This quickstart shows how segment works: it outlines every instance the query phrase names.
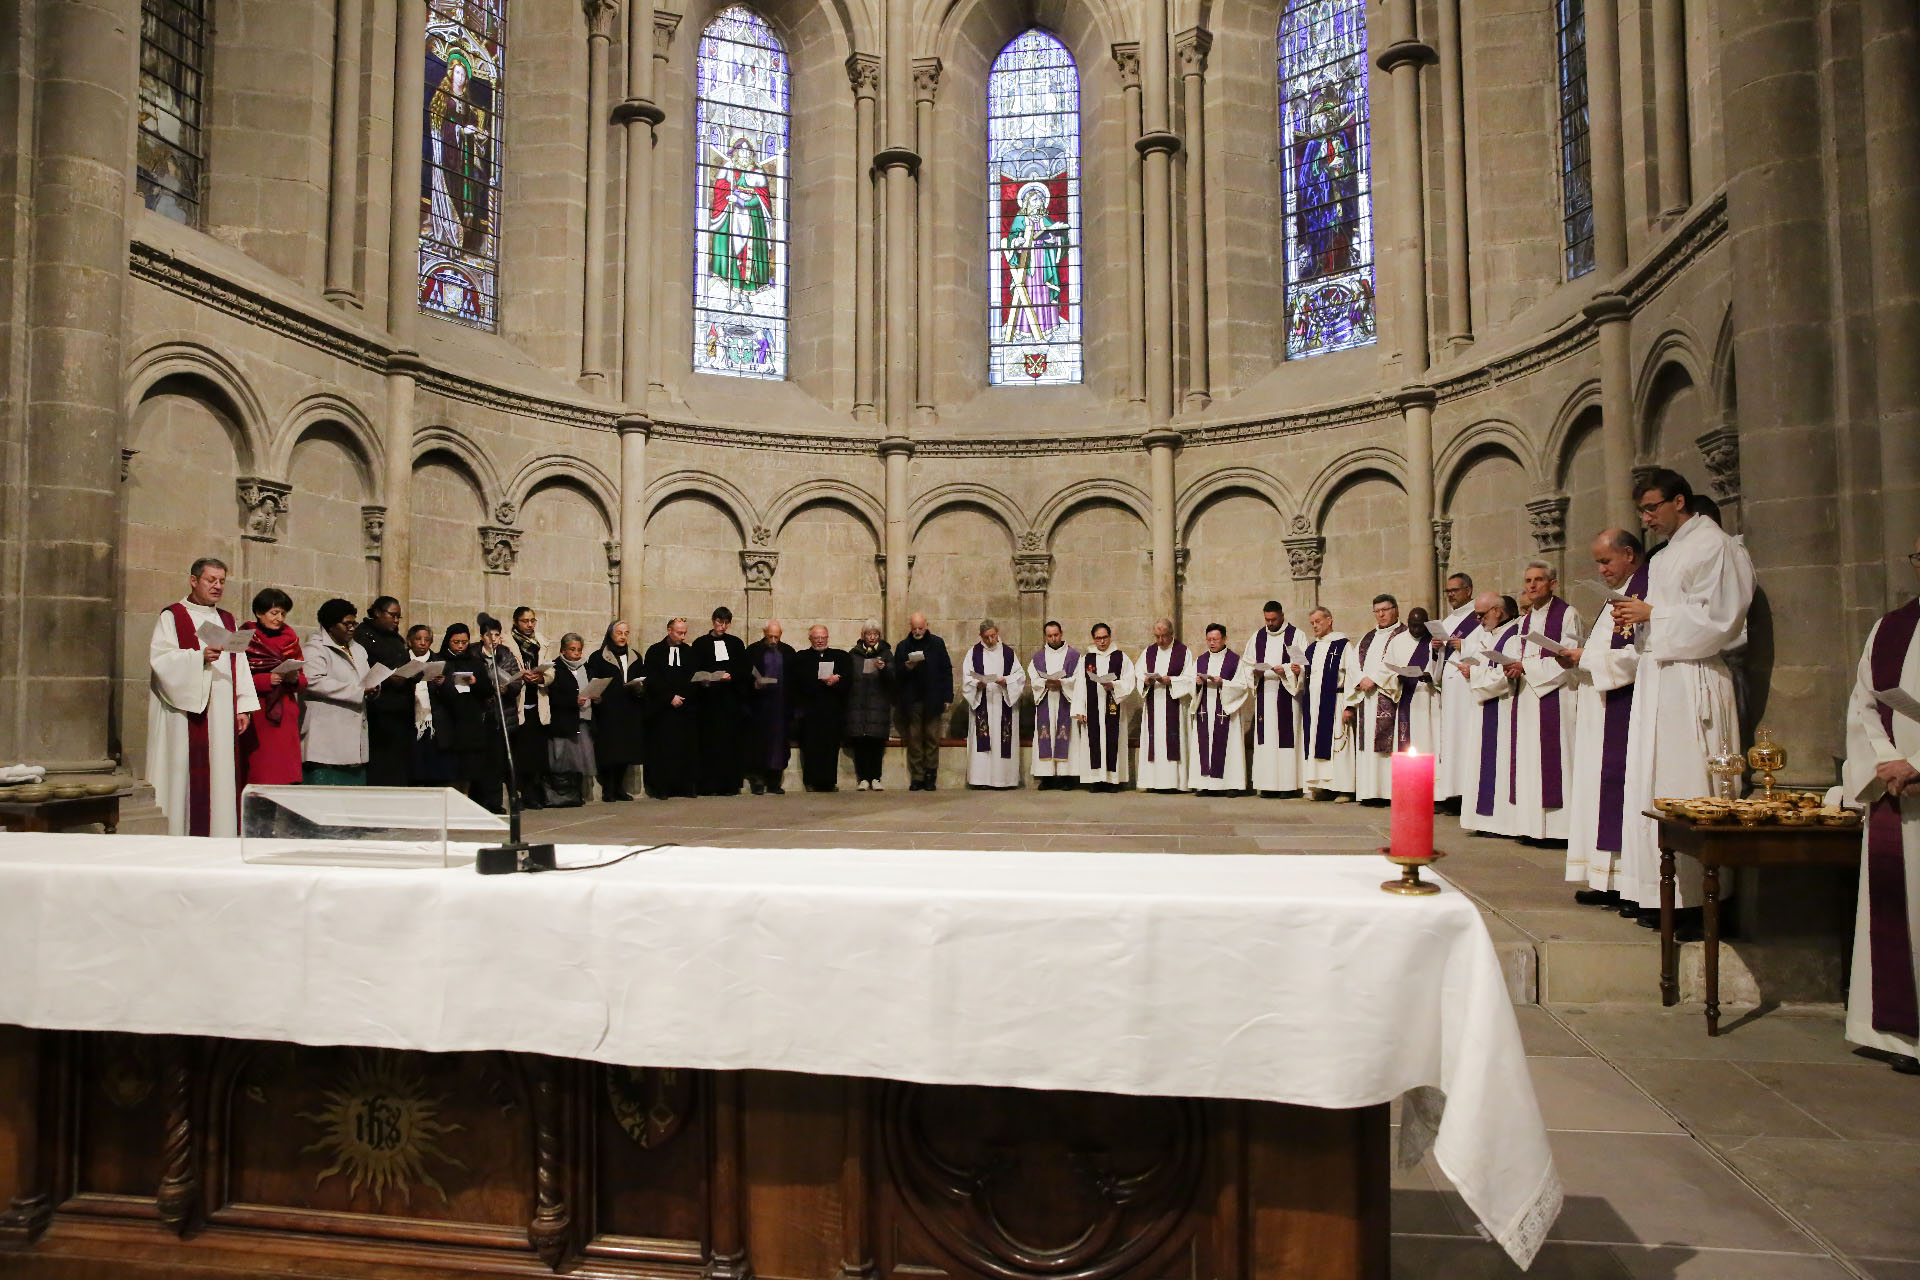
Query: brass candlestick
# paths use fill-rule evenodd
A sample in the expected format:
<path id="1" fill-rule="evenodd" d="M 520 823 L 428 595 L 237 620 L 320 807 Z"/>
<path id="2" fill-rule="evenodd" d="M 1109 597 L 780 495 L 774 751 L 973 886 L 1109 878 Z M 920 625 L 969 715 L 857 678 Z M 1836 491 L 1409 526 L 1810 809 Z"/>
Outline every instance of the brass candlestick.
<path id="1" fill-rule="evenodd" d="M 1756 730 L 1756 742 L 1747 754 L 1747 762 L 1761 777 L 1765 790 L 1765 797 L 1771 800 L 1774 786 L 1775 773 L 1784 769 L 1788 759 L 1786 749 L 1775 742 L 1769 728 L 1761 725 Z"/>
<path id="2" fill-rule="evenodd" d="M 1408 855 L 1396 854 L 1388 847 L 1380 847 L 1379 852 L 1391 863 L 1404 869 L 1399 878 L 1382 882 L 1381 889 L 1385 892 L 1416 897 L 1441 893 L 1439 885 L 1421 880 L 1419 873 L 1421 867 L 1429 865 L 1445 855 L 1442 851 L 1431 851 L 1423 855 Z"/>

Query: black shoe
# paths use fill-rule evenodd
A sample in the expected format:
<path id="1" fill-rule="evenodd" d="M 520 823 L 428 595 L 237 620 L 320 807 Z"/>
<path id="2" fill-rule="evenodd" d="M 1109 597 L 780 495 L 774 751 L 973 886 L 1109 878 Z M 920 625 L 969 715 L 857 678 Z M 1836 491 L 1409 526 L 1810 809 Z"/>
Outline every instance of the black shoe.
<path id="1" fill-rule="evenodd" d="M 549 807 L 544 801 L 536 800 L 523 800 L 521 806 L 522 810 L 541 810 Z"/>
<path id="2" fill-rule="evenodd" d="M 1624 899 L 1619 899 L 1618 908 L 1618 915 L 1627 918 L 1637 918 L 1641 912 L 1640 904 L 1636 901 Z"/>
<path id="3" fill-rule="evenodd" d="M 773 795 L 785 795 L 783 787 L 776 785 L 767 787 L 767 793 Z"/>
<path id="4" fill-rule="evenodd" d="M 1675 940 L 1682 942 L 1702 941 L 1704 937 L 1702 908 L 1678 908 L 1673 912 Z M 1661 927 L 1660 912 L 1656 909 L 1640 912 L 1637 922 L 1641 927 L 1656 930 Z"/>
<path id="5" fill-rule="evenodd" d="M 1618 906 L 1619 898 L 1617 891 L 1603 891 L 1592 889 L 1576 890 L 1574 896 L 1576 903 L 1580 905 L 1609 906 Z"/>
<path id="6" fill-rule="evenodd" d="M 1891 1055 L 1890 1066 L 1896 1072 L 1903 1074 L 1920 1076 L 1920 1060 L 1910 1055 Z"/>
<path id="7" fill-rule="evenodd" d="M 915 792 L 923 790 L 923 784 L 920 779 L 915 778 L 910 781 L 909 790 Z"/>
<path id="8" fill-rule="evenodd" d="M 930 777 L 925 780 L 923 790 L 930 792 L 937 790 L 935 778 Z"/>
<path id="9" fill-rule="evenodd" d="M 766 790 L 765 784 L 759 781 L 755 781 L 750 784 L 751 793 L 756 796 L 765 794 Z"/>

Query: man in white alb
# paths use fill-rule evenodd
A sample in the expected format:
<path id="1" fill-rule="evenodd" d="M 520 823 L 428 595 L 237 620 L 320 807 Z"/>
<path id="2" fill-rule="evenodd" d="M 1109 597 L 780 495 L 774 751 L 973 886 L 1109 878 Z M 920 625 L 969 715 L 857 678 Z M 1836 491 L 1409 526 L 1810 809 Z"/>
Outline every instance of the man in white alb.
<path id="1" fill-rule="evenodd" d="M 1438 623 L 1445 635 L 1432 641 L 1436 661 L 1439 680 L 1440 710 L 1439 746 L 1437 752 L 1435 794 L 1437 802 L 1457 799 L 1461 793 L 1466 754 L 1474 744 L 1476 705 L 1454 659 L 1468 638 L 1479 630 L 1479 620 L 1473 609 L 1473 579 L 1463 572 L 1449 576 L 1444 587 L 1449 611 Z"/>
<path id="2" fill-rule="evenodd" d="M 1511 772 L 1508 798 L 1513 811 L 1510 834 L 1533 840 L 1566 840 L 1576 717 L 1576 704 L 1570 692 L 1578 677 L 1575 661 L 1546 647 L 1549 643 L 1572 648 L 1583 634 L 1580 613 L 1556 594 L 1557 574 L 1546 562 L 1535 560 L 1525 568 L 1522 591 L 1526 610 L 1519 631 L 1520 685 L 1512 706 Z"/>
<path id="3" fill-rule="evenodd" d="M 1439 724 L 1439 679 L 1444 663 L 1434 657 L 1428 634 L 1429 615 L 1424 607 L 1416 606 L 1407 612 L 1404 630 L 1389 638 L 1384 663 L 1385 673 L 1398 682 L 1391 747 L 1395 753 L 1409 750 L 1426 755 L 1437 755 Z"/>
<path id="4" fill-rule="evenodd" d="M 1301 789 L 1300 706 L 1299 693 L 1303 683 L 1305 638 L 1297 627 L 1286 621 L 1281 603 L 1270 599 L 1263 607 L 1263 626 L 1254 632 L 1241 652 L 1251 670 L 1254 683 L 1253 714 L 1252 788 L 1264 794 L 1295 791 Z"/>
<path id="5" fill-rule="evenodd" d="M 962 694 L 971 711 L 968 733 L 970 747 L 968 781 L 971 786 L 1002 789 L 1020 786 L 1020 762 L 1018 754 L 1018 703 L 1025 686 L 1025 672 L 1011 646 L 1002 644 L 997 624 L 990 620 L 980 623 L 979 640 L 963 659 Z"/>
<path id="6" fill-rule="evenodd" d="M 1195 693 L 1189 718 L 1187 785 L 1193 792 L 1244 792 L 1247 788 L 1245 732 L 1253 686 L 1247 662 L 1227 647 L 1225 626 L 1212 622 L 1205 630 L 1207 648 L 1194 661 Z"/>
<path id="7" fill-rule="evenodd" d="M 1079 650 L 1065 643 L 1062 625 L 1056 621 L 1048 621 L 1044 628 L 1045 644 L 1030 656 L 1026 677 L 1033 696 L 1034 722 L 1030 769 L 1041 790 L 1072 787 L 1076 776 L 1071 763 L 1072 715 L 1069 687 L 1078 675 L 1081 658 Z"/>
<path id="8" fill-rule="evenodd" d="M 1194 692 L 1192 656 L 1184 644 L 1174 640 L 1171 620 L 1163 618 L 1153 624 L 1154 639 L 1135 664 L 1135 675 L 1143 705 L 1140 719 L 1138 764 L 1135 772 L 1138 786 L 1141 790 L 1177 791 L 1185 789 L 1189 763 L 1185 758 L 1186 719 Z"/>
<path id="9" fill-rule="evenodd" d="M 1129 779 L 1128 711 L 1135 692 L 1135 672 L 1130 658 L 1112 642 L 1111 627 L 1102 621 L 1091 627 L 1091 648 L 1083 656 L 1079 677 L 1068 684 L 1073 719 L 1072 766 L 1080 781 L 1096 791 L 1112 792 Z"/>
<path id="10" fill-rule="evenodd" d="M 1488 592 L 1474 601 L 1482 623 L 1475 645 L 1464 646 L 1457 660 L 1467 669 L 1470 694 L 1475 701 L 1479 722 L 1471 751 L 1470 772 L 1464 776 L 1460 824 L 1464 830 L 1491 835 L 1510 834 L 1511 708 L 1521 670 L 1517 654 L 1519 625 L 1508 612 L 1507 597 Z"/>
<path id="11" fill-rule="evenodd" d="M 234 618 L 217 604 L 224 594 L 228 568 L 218 559 L 203 557 L 191 565 L 187 597 L 160 611 L 149 645 L 150 689 L 146 774 L 172 835 L 233 836 L 238 833 L 235 743 L 260 705 L 241 640 L 236 633 L 225 639 L 217 632 L 234 633 Z"/>
<path id="12" fill-rule="evenodd" d="M 1575 900 L 1584 905 L 1619 906 L 1616 880 L 1624 814 L 1623 807 L 1635 672 L 1640 658 L 1634 625 L 1616 623 L 1611 605 L 1603 604 L 1584 644 L 1568 655 L 1577 665 L 1575 746 L 1569 783 L 1566 881 L 1586 886 L 1575 890 Z M 1591 555 L 1608 592 L 1644 600 L 1648 567 L 1639 538 L 1623 529 L 1609 529 L 1594 539 Z"/>
<path id="13" fill-rule="evenodd" d="M 1334 629 L 1333 614 L 1322 606 L 1309 611 L 1309 623 L 1313 636 L 1303 655 L 1302 740 L 1302 787 L 1315 799 L 1350 800 L 1355 786 L 1349 708 L 1345 705 L 1344 676 L 1349 639 Z"/>
<path id="14" fill-rule="evenodd" d="M 1375 596 L 1372 603 L 1374 626 L 1347 649 L 1346 697 L 1353 710 L 1350 733 L 1353 742 L 1355 799 L 1360 801 L 1391 798 L 1391 761 L 1399 682 L 1385 667 L 1388 642 L 1403 633 L 1397 598 L 1385 593 Z"/>

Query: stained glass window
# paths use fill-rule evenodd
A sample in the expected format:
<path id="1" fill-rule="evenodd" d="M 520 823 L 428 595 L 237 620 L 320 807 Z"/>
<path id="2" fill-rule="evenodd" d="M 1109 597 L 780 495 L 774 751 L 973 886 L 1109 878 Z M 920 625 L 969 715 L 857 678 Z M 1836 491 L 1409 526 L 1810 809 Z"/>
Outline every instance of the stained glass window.
<path id="1" fill-rule="evenodd" d="M 706 27 L 697 49 L 695 119 L 696 160 L 693 368 L 696 372 L 781 380 L 787 373 L 788 276 L 789 68 L 783 45 L 763 17 L 736 4 L 721 11 Z"/>
<path id="2" fill-rule="evenodd" d="M 481 329 L 495 329 L 502 152 L 502 79 L 505 32 L 505 0 L 430 0 L 424 56 L 426 65 L 419 259 L 420 306 L 427 312 Z"/>
<path id="3" fill-rule="evenodd" d="M 1079 164 L 1079 108 L 1077 72 L 1071 54 L 1054 36 L 1033 28 L 1011 40 L 994 62 L 988 79 L 989 287 L 989 382 L 993 385 L 1069 384 L 1082 382 L 1081 198 Z"/>
<path id="4" fill-rule="evenodd" d="M 1563 214 L 1566 275 L 1570 280 L 1594 269 L 1594 235 L 1583 0 L 1556 0 L 1563 186 Z"/>
<path id="5" fill-rule="evenodd" d="M 137 186 L 146 208 L 191 226 L 199 222 L 203 150 L 201 119 L 206 28 L 205 0 L 142 0 Z"/>
<path id="6" fill-rule="evenodd" d="M 1366 18 L 1364 0 L 1290 0 L 1281 22 L 1278 39 L 1286 259 L 1287 357 L 1298 358 L 1370 344 L 1376 339 Z"/>

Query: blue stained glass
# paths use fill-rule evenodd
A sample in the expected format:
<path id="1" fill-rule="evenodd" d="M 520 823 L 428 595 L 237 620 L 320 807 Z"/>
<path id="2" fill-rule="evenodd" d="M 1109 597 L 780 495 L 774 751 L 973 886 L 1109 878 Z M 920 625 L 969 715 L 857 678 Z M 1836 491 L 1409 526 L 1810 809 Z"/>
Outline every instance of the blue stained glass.
<path id="1" fill-rule="evenodd" d="M 500 206 L 502 77 L 505 36 L 504 0 L 431 0 L 426 31 L 426 63 L 419 257 L 420 306 L 423 310 L 480 329 L 495 330 Z"/>
<path id="2" fill-rule="evenodd" d="M 694 372 L 781 380 L 787 373 L 788 294 L 789 68 L 783 45 L 767 22 L 751 10 L 736 4 L 723 10 L 707 25 L 697 49 L 695 121 L 696 183 L 693 217 L 695 232 L 692 358 Z"/>
<path id="3" fill-rule="evenodd" d="M 1054 36 L 1033 28 L 1011 40 L 995 61 L 988 77 L 989 293 L 989 384 L 994 385 L 1072 384 L 1082 382 L 1081 217 L 1078 78 L 1071 54 Z"/>
<path id="4" fill-rule="evenodd" d="M 1376 340 L 1365 7 L 1362 0 L 1290 0 L 1278 36 L 1281 153 L 1285 174 L 1285 242 L 1288 359 L 1368 345 Z"/>
<path id="5" fill-rule="evenodd" d="M 1569 280 L 1595 269 L 1594 232 L 1584 24 L 1584 0 L 1556 0 L 1557 42 L 1560 87 L 1564 241 L 1566 274 Z"/>

